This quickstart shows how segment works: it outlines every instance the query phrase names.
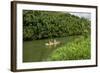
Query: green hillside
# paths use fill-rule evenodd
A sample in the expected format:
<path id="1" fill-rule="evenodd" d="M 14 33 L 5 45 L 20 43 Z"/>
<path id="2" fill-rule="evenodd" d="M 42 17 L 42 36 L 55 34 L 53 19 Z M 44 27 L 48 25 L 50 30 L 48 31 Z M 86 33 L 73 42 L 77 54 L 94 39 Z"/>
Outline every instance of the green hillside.
<path id="1" fill-rule="evenodd" d="M 90 24 L 91 22 L 87 19 L 78 17 L 78 16 L 71 15 L 70 13 L 66 12 L 62 12 L 46 11 L 39 11 L 27 10 L 23 10 L 23 39 L 25 40 L 29 40 L 42 39 L 47 38 L 62 37 L 68 36 L 79 35 L 84 35 L 86 36 L 89 32 L 90 34 Z"/>

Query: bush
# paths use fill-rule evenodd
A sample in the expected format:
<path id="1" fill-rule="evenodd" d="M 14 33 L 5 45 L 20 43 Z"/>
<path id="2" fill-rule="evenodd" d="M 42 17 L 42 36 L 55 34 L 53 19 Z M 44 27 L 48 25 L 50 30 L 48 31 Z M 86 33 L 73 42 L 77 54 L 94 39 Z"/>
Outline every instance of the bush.
<path id="1" fill-rule="evenodd" d="M 72 15 L 66 12 L 65 14 L 65 12 L 61 12 L 47 11 L 37 11 L 27 10 L 23 10 L 23 27 L 24 25 L 23 32 L 24 30 L 23 36 L 24 34 L 23 39 L 25 40 L 30 39 L 34 40 L 35 39 L 41 39 L 46 38 L 61 37 L 71 35 L 87 35 L 85 34 L 90 33 L 90 21 L 84 18 L 81 18 L 77 16 Z"/>
<path id="2" fill-rule="evenodd" d="M 90 59 L 91 57 L 90 44 L 91 46 L 90 41 L 90 37 L 89 36 L 86 38 L 82 36 L 78 38 L 77 38 L 74 40 L 61 47 L 56 49 L 48 58 L 47 60 L 55 61 L 62 60 L 77 60 L 86 59 Z"/>

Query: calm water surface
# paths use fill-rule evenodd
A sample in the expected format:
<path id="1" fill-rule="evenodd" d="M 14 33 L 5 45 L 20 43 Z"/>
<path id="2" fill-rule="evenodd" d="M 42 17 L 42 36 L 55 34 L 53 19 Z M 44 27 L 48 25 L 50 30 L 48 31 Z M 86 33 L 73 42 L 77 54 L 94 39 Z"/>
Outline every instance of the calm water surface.
<path id="1" fill-rule="evenodd" d="M 53 54 L 51 53 L 59 47 L 63 46 L 63 45 L 68 43 L 68 41 L 70 41 L 74 39 L 76 37 L 71 37 L 73 36 L 69 37 L 57 38 L 55 38 L 56 40 L 62 42 L 58 45 L 54 46 L 55 45 L 51 46 L 46 46 L 45 43 L 47 43 L 50 39 L 37 40 L 29 41 L 24 41 L 23 44 L 23 62 L 33 62 L 46 61 L 47 57 L 51 54 Z"/>

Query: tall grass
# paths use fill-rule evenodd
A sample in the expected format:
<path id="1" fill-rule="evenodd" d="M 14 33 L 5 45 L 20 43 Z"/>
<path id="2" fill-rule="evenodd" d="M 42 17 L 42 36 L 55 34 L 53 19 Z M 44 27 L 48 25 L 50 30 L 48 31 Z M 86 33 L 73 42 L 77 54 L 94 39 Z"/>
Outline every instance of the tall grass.
<path id="1" fill-rule="evenodd" d="M 91 58 L 91 51 L 90 47 L 91 49 L 90 44 L 91 46 L 90 41 L 90 37 L 89 36 L 87 37 L 80 36 L 80 37 L 75 39 L 72 41 L 57 49 L 49 56 L 47 60 L 51 60 L 56 61 L 61 60 L 59 61 L 64 60 L 76 60 L 89 59 Z"/>

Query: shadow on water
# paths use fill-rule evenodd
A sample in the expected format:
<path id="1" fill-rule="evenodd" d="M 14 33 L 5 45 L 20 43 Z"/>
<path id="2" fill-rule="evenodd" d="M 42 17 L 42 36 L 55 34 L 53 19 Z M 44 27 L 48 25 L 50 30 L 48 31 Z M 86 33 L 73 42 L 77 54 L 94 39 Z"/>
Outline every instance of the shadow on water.
<path id="1" fill-rule="evenodd" d="M 58 41 L 62 42 L 61 43 L 57 45 L 47 46 L 44 44 L 47 43 L 50 39 L 37 40 L 31 41 L 24 41 L 23 44 L 23 62 L 33 62 L 46 61 L 47 57 L 55 50 L 59 47 L 60 47 L 67 43 L 67 42 L 72 40 L 73 39 L 74 39 L 72 36 L 70 37 L 57 38 L 53 38 L 56 39 Z"/>

